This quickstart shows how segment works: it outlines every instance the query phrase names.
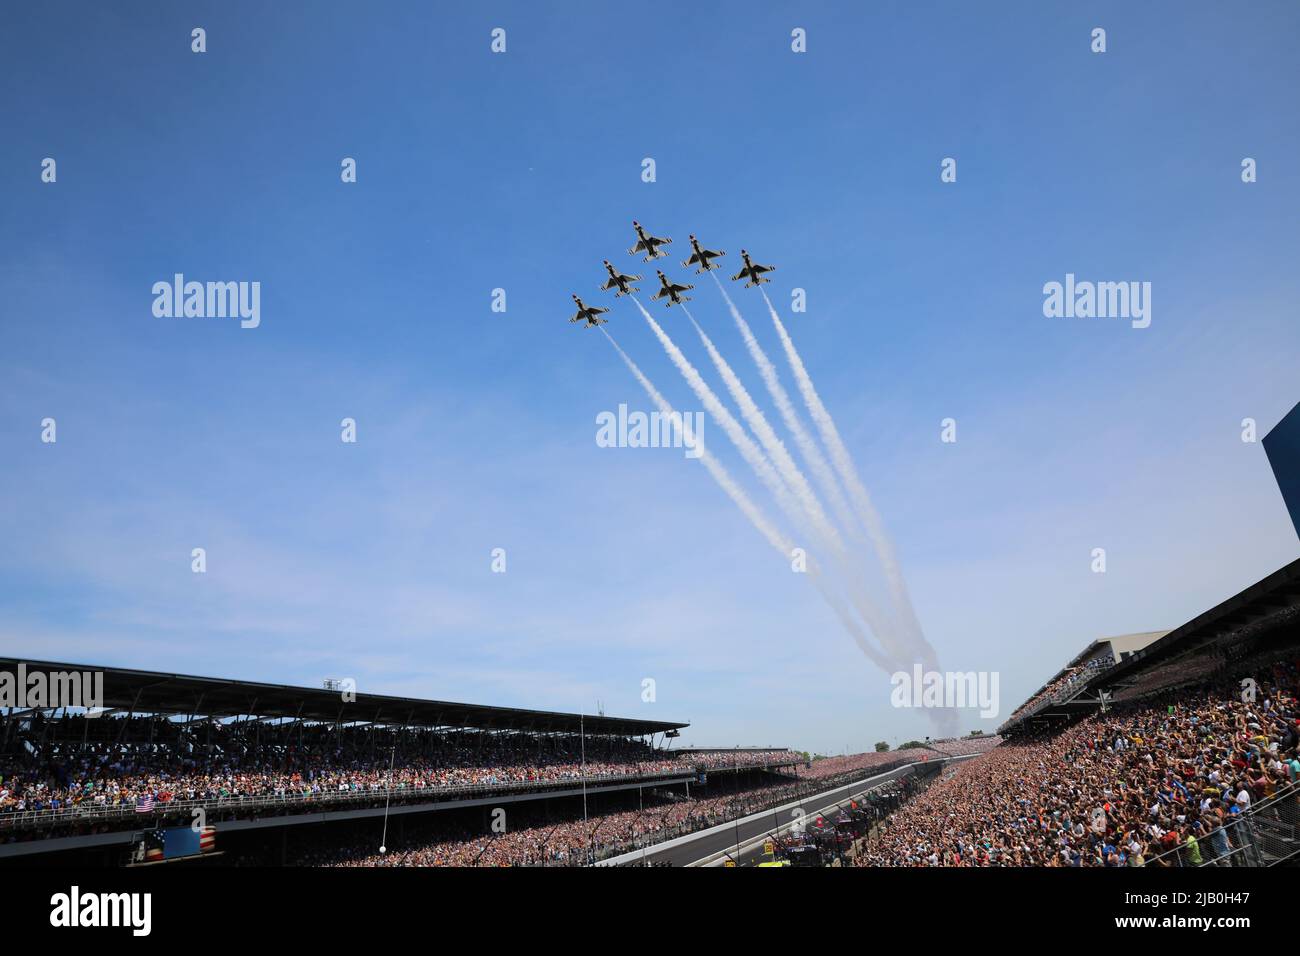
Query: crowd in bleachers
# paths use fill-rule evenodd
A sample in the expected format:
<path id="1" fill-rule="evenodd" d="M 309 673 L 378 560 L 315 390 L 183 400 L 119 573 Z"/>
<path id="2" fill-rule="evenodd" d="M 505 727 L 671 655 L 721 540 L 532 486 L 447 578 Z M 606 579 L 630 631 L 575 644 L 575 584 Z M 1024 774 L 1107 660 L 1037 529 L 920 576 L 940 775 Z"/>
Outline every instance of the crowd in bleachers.
<path id="1" fill-rule="evenodd" d="M 340 733 L 325 725 L 314 725 L 306 734 L 253 744 L 248 727 L 212 721 L 205 726 L 180 728 L 166 721 L 149 743 L 139 733 L 118 735 L 123 740 L 82 743 L 73 732 L 32 734 L 42 746 L 13 747 L 0 758 L 0 818 L 6 812 L 91 807 L 158 805 L 184 800 L 272 796 L 286 798 L 383 791 L 389 788 L 416 792 L 457 786 L 561 782 L 571 780 L 679 772 L 686 769 L 680 759 L 633 741 L 606 738 L 542 737 L 526 735 L 448 734 L 385 732 L 378 735 Z M 96 721 L 99 735 L 113 719 Z"/>
<path id="2" fill-rule="evenodd" d="M 898 812 L 883 827 L 858 864 L 880 866 L 1116 866 L 1167 865 L 1173 856 L 1192 864 L 1226 860 L 1237 847 L 1232 823 L 1239 815 L 1300 780 L 1300 680 L 1295 662 L 1258 662 L 1245 672 L 1195 690 L 1168 694 L 1090 717 L 1054 735 L 1007 742 L 960 766 Z M 1239 684 L 1245 675 L 1255 681 L 1252 698 Z"/>
<path id="3" fill-rule="evenodd" d="M 890 765 L 935 758 L 934 752 L 922 747 L 891 751 L 877 751 L 841 756 L 819 757 L 813 761 L 811 768 L 799 772 L 804 778 L 820 779 L 857 771 L 877 770 L 882 772 Z"/>
<path id="4" fill-rule="evenodd" d="M 273 797 L 287 800 L 399 791 L 409 795 L 446 788 L 609 779 L 617 776 L 689 773 L 695 769 L 802 764 L 804 756 L 787 750 L 659 751 L 634 740 L 569 736 L 402 730 L 387 728 L 352 730 L 318 723 L 302 727 L 213 720 L 183 721 L 158 717 L 98 718 L 68 715 L 52 721 L 37 713 L 22 734 L 11 734 L 10 745 L 0 757 L 0 819 L 15 811 L 150 807 L 162 809 L 174 801 Z"/>
<path id="5" fill-rule="evenodd" d="M 799 771 L 801 776 L 811 779 L 819 779 L 859 771 L 874 771 L 883 772 L 890 766 L 945 757 L 982 753 L 998 745 L 1002 738 L 995 735 L 980 735 L 971 737 L 926 742 L 924 746 L 907 747 L 897 750 L 876 751 L 840 756 L 818 757 L 813 762 L 811 768 Z"/>
<path id="6" fill-rule="evenodd" d="M 805 756 L 787 749 L 779 750 L 744 750 L 694 751 L 688 749 L 677 752 L 677 757 L 682 763 L 703 769 L 722 769 L 730 767 L 747 767 L 786 766 L 805 762 Z"/>
<path id="7" fill-rule="evenodd" d="M 638 845 L 656 842 L 775 806 L 808 791 L 805 784 L 772 784 L 737 794 L 677 801 L 641 810 L 602 814 L 589 819 L 520 827 L 500 834 L 479 831 L 458 833 L 389 848 L 381 855 L 373 842 L 303 854 L 298 861 L 309 865 L 364 867 L 574 865 Z M 868 771 L 923 759 L 939 759 L 935 752 L 957 754 L 979 753 L 995 747 L 1001 738 L 990 736 L 938 742 L 927 747 L 816 759 L 811 772 L 801 768 L 798 773 L 804 781 L 815 780 L 820 791 Z M 762 764 L 755 751 L 680 752 L 683 763 L 711 767 Z M 904 785 L 894 782 L 877 789 L 875 800 L 902 790 Z M 789 751 L 765 751 L 768 762 L 788 760 Z"/>
<path id="8" fill-rule="evenodd" d="M 303 865 L 356 867 L 582 865 L 613 854 L 741 817 L 795 798 L 799 792 L 794 785 L 768 785 L 737 793 L 699 799 L 684 799 L 642 809 L 596 815 L 585 821 L 580 819 L 505 829 L 502 833 L 482 832 L 454 834 L 442 839 L 417 841 L 378 853 L 374 841 L 341 848 L 320 849 L 303 854 L 296 862 Z"/>
<path id="9" fill-rule="evenodd" d="M 984 753 L 1001 743 L 1002 738 L 997 735 L 978 735 L 972 737 L 933 741 L 926 744 L 929 748 L 945 756 L 959 756 Z"/>

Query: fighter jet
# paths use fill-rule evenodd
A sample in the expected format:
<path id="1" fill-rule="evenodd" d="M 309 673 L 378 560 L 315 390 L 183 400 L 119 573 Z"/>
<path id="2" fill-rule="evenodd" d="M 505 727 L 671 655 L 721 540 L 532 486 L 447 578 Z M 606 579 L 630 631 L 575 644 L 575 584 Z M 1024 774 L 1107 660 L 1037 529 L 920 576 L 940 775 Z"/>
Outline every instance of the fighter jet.
<path id="1" fill-rule="evenodd" d="M 712 259 L 725 256 L 725 251 L 714 251 L 701 248 L 695 236 L 690 234 L 689 238 L 693 251 L 692 255 L 686 260 L 681 263 L 684 268 L 693 265 L 699 265 L 696 274 L 700 274 L 718 268 L 718 264 L 710 263 Z"/>
<path id="2" fill-rule="evenodd" d="M 585 321 L 588 327 L 594 327 L 607 322 L 607 320 L 599 318 L 600 315 L 609 311 L 608 309 L 596 307 L 587 307 L 577 295 L 572 295 L 573 300 L 578 305 L 578 310 L 569 322 L 576 322 Z"/>
<path id="3" fill-rule="evenodd" d="M 639 287 L 633 286 L 629 283 L 642 279 L 642 275 L 628 275 L 618 273 L 608 260 L 602 260 L 609 274 L 609 278 L 600 288 L 606 291 L 617 288 L 616 297 L 628 294 L 634 291 L 640 291 Z"/>
<path id="4" fill-rule="evenodd" d="M 634 219 L 633 224 L 639 241 L 629 251 L 629 255 L 635 255 L 641 252 L 647 252 L 642 262 L 648 262 L 654 259 L 666 256 L 667 252 L 659 249 L 657 246 L 671 244 L 672 238 L 661 238 L 647 235 L 642 226 Z"/>
<path id="5" fill-rule="evenodd" d="M 741 249 L 741 254 L 745 266 L 735 275 L 731 277 L 732 282 L 744 278 L 748 279 L 744 287 L 752 287 L 771 281 L 761 276 L 765 273 L 774 271 L 775 267 L 756 264 L 752 263 L 746 250 Z"/>
<path id="6" fill-rule="evenodd" d="M 665 303 L 665 307 L 670 307 L 674 304 L 679 304 L 686 301 L 690 301 L 691 297 L 681 295 L 681 293 L 694 288 L 694 284 L 680 285 L 671 283 L 662 271 L 658 271 L 657 275 L 661 283 L 661 290 L 651 297 L 654 301 L 668 296 L 669 301 Z"/>

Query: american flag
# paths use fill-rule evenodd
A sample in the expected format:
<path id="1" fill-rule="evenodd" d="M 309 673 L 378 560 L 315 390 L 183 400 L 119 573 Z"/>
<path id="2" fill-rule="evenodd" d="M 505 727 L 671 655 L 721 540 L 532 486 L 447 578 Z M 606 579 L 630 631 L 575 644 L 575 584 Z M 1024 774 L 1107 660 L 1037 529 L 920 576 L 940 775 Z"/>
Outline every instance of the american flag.
<path id="1" fill-rule="evenodd" d="M 164 858 L 164 852 L 165 838 L 162 830 L 149 830 L 144 833 L 145 855 L 146 862 L 161 862 Z"/>
<path id="2" fill-rule="evenodd" d="M 154 805 L 154 800 L 152 794 L 147 794 L 137 799 L 136 810 L 137 813 L 147 813 L 152 812 Z"/>

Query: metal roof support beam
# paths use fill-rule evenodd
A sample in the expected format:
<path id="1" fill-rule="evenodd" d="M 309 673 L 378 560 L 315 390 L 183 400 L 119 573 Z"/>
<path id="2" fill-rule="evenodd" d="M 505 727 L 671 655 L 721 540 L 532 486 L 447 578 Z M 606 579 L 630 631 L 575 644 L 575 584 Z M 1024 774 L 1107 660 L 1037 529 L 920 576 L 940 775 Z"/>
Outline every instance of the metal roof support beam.
<path id="1" fill-rule="evenodd" d="M 135 698 L 132 705 L 120 728 L 117 743 L 121 744 L 134 713 L 135 708 L 139 701 L 141 695 L 145 687 L 141 687 L 136 690 Z"/>

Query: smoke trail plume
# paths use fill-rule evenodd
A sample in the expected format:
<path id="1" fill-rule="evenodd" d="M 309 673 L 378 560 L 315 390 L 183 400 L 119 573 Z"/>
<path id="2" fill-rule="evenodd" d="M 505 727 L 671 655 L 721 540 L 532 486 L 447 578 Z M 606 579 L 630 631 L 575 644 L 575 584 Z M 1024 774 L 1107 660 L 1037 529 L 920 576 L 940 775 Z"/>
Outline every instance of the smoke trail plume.
<path id="1" fill-rule="evenodd" d="M 777 409 L 785 426 L 790 433 L 818 484 L 841 523 L 852 530 L 856 523 L 828 462 L 799 417 L 788 393 L 780 381 L 776 369 L 757 340 L 748 324 L 715 273 L 711 272 L 713 278 Z"/>
<path id="2" fill-rule="evenodd" d="M 707 449 L 702 447 L 699 459 L 716 482 L 768 543 L 786 559 L 790 556 L 792 549 L 790 544 Z M 886 672 L 893 667 L 869 644 L 857 623 L 841 602 L 827 587 L 814 563 L 809 569 L 809 575 L 823 598 L 866 656 Z M 676 414 L 670 404 L 617 343 L 608 331 L 601 327 L 602 332 L 664 417 L 679 431 L 682 427 L 682 418 Z"/>
<path id="3" fill-rule="evenodd" d="M 800 528 L 811 534 L 842 564 L 852 564 L 841 537 L 826 515 L 814 492 L 744 385 L 690 312 L 684 305 L 683 310 L 691 322 L 744 419 L 754 433 L 773 464 L 787 491 L 801 507 L 801 513 L 790 516 Z M 853 585 L 851 574 L 846 574 L 850 599 L 883 647 L 901 660 L 906 659 L 887 624 L 864 589 Z"/>
<path id="4" fill-rule="evenodd" d="M 919 654 L 928 666 L 937 667 L 937 657 L 923 635 L 889 540 L 883 529 L 880 519 L 859 477 L 831 416 L 819 396 L 793 342 L 765 291 L 760 289 L 808 410 L 829 453 L 836 470 L 857 507 L 858 514 L 874 544 L 890 590 L 906 629 L 914 653 Z"/>
<path id="5" fill-rule="evenodd" d="M 744 491 L 704 447 L 700 446 L 699 458 L 714 479 L 766 540 L 785 556 L 789 551 L 781 534 L 765 517 Z M 675 413 L 670 404 L 617 343 L 608 331 L 601 326 L 601 330 L 664 417 L 673 424 L 674 430 L 680 432 L 682 425 L 682 417 Z"/>
<path id="6" fill-rule="evenodd" d="M 633 296 L 633 300 L 674 364 L 715 422 L 721 427 L 745 460 L 792 520 L 797 520 L 795 506 L 780 477 L 758 447 L 731 413 L 721 402 L 697 370 L 637 299 Z"/>
<path id="7" fill-rule="evenodd" d="M 802 422 L 787 391 L 781 383 L 775 367 L 758 342 L 751 329 L 717 276 L 713 273 L 713 278 L 784 423 L 816 478 L 819 487 L 831 503 L 840 522 L 857 538 L 860 533 L 858 523 L 840 489 L 839 483 L 821 450 Z M 906 636 L 897 634 L 892 623 L 882 621 L 879 612 L 873 608 L 870 614 L 864 613 L 881 643 L 890 649 L 899 660 L 907 660 L 912 654 L 907 645 L 912 643 Z M 861 561 L 855 558 L 851 560 L 854 570 L 863 581 L 868 574 Z M 862 599 L 870 604 L 874 603 L 868 595 Z"/>

